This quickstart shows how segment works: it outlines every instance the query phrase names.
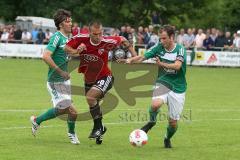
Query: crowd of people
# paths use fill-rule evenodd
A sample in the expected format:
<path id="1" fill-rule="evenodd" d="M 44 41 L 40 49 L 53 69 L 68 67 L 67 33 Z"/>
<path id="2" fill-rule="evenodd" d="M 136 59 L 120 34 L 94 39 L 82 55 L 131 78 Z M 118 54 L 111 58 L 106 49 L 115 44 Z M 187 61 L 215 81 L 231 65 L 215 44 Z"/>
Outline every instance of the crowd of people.
<path id="1" fill-rule="evenodd" d="M 0 40 L 1 42 L 16 43 L 35 44 L 46 44 L 48 43 L 50 38 L 53 34 L 49 29 L 46 29 L 44 32 L 42 28 L 33 27 L 35 28 L 29 32 L 27 29 L 22 29 L 18 26 L 14 25 L 6 25 L 4 26 L 0 26 Z"/>
<path id="2" fill-rule="evenodd" d="M 180 44 L 182 44 L 185 48 L 189 49 L 196 48 L 200 50 L 236 50 L 240 49 L 240 30 L 234 33 L 232 33 L 229 31 L 223 32 L 222 30 L 214 28 L 204 30 L 200 28 L 199 29 L 193 28 L 183 29 L 183 28 L 178 31 L 179 30 L 176 30 L 175 41 Z M 116 30 L 113 30 L 112 35 L 114 35 L 118 34 L 125 37 L 126 38 L 131 42 L 136 45 L 145 45 L 147 49 L 148 48 L 152 47 L 154 45 L 159 42 L 158 31 L 159 27 L 155 27 L 152 25 L 147 26 L 149 27 L 145 27 L 139 26 L 136 32 L 134 28 L 132 28 L 128 25 L 126 26 L 122 26 L 119 32 L 116 32 Z"/>
<path id="3" fill-rule="evenodd" d="M 196 48 L 200 50 L 236 50 L 240 49 L 240 30 L 234 33 L 227 31 L 225 32 L 219 29 L 215 28 L 209 28 L 205 30 L 201 29 L 191 28 L 186 28 L 188 29 L 180 28 L 182 29 L 176 30 L 175 41 L 180 44 L 184 45 L 188 49 Z M 119 35 L 124 37 L 132 43 L 133 45 L 144 46 L 148 49 L 158 43 L 159 39 L 158 35 L 159 25 L 150 25 L 146 27 L 140 26 L 135 29 L 129 25 L 124 25 L 119 28 L 121 29 L 115 28 L 111 28 L 107 30 L 103 30 L 106 32 L 103 34 L 114 36 Z M 53 33 L 47 29 L 44 31 L 40 28 L 35 27 L 31 32 L 26 29 L 21 29 L 20 27 L 13 25 L 7 25 L 5 26 L 0 26 L 0 38 L 1 42 L 18 43 L 46 44 L 47 44 L 49 40 Z M 78 23 L 74 23 L 72 30 L 72 36 L 79 34 L 89 34 L 88 26 L 86 25 L 79 27 Z"/>

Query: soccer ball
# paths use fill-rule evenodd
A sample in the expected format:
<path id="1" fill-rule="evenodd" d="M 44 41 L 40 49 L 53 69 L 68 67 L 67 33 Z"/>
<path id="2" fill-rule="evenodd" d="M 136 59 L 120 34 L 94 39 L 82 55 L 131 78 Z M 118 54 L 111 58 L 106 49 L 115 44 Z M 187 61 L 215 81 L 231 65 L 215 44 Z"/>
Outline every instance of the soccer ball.
<path id="1" fill-rule="evenodd" d="M 135 130 L 130 133 L 129 140 L 131 144 L 132 145 L 137 147 L 141 147 L 146 144 L 148 140 L 148 136 L 147 135 L 143 130 L 137 129 Z"/>

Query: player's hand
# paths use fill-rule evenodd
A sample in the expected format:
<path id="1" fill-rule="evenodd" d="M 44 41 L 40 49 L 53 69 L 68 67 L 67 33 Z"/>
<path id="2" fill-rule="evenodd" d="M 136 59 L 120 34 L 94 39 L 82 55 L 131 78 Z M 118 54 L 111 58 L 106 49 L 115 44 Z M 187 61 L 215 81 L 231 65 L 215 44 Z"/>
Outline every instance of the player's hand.
<path id="1" fill-rule="evenodd" d="M 128 59 L 117 59 L 116 62 L 119 63 L 126 63 L 126 60 Z"/>
<path id="2" fill-rule="evenodd" d="M 59 74 L 66 80 L 70 79 L 70 74 L 67 72 L 63 71 L 62 70 Z"/>
<path id="3" fill-rule="evenodd" d="M 162 62 L 160 61 L 159 57 L 156 57 L 156 63 L 158 66 L 162 66 Z"/>
<path id="4" fill-rule="evenodd" d="M 126 63 L 125 61 L 126 64 L 131 64 L 132 63 L 132 59 L 130 58 L 126 59 Z"/>
<path id="5" fill-rule="evenodd" d="M 77 50 L 77 54 L 79 54 L 85 50 L 87 50 L 86 45 L 82 43 L 78 46 Z"/>

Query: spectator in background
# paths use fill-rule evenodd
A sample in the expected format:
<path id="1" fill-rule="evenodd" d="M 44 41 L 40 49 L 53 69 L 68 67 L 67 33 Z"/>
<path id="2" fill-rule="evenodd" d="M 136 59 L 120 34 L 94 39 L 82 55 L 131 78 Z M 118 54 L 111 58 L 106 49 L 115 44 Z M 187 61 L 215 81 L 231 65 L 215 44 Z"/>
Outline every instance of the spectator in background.
<path id="1" fill-rule="evenodd" d="M 232 49 L 233 47 L 233 37 L 232 39 L 231 34 L 228 30 L 226 33 L 225 31 L 225 37 L 224 48 L 227 49 Z"/>
<path id="2" fill-rule="evenodd" d="M 31 31 L 32 40 L 34 44 L 36 43 L 37 39 L 38 30 L 37 27 L 33 27 L 35 28 Z"/>
<path id="3" fill-rule="evenodd" d="M 218 35 L 217 34 L 217 29 L 216 28 L 212 28 L 211 31 L 210 37 L 211 37 L 214 43 L 215 43 L 215 39 L 216 39 Z"/>
<path id="4" fill-rule="evenodd" d="M 233 43 L 235 48 L 236 47 L 238 49 L 240 49 L 240 30 L 238 30 L 236 34 L 236 38 L 235 36 L 234 41 Z"/>
<path id="5" fill-rule="evenodd" d="M 210 38 L 210 33 L 206 33 L 206 37 L 203 42 L 203 48 L 206 50 L 212 50 L 212 48 L 214 45 L 214 43 L 211 37 Z"/>
<path id="6" fill-rule="evenodd" d="M 143 38 L 144 44 L 146 44 L 147 45 L 149 41 L 150 37 L 149 31 L 148 27 L 145 27 L 144 30 L 144 40 Z"/>
<path id="7" fill-rule="evenodd" d="M 196 28 L 192 28 L 192 33 L 194 36 L 194 38 L 197 34 L 197 32 Z"/>
<path id="8" fill-rule="evenodd" d="M 141 26 L 138 27 L 137 38 L 137 44 L 144 44 L 144 42 L 143 39 L 144 41 L 144 36 L 143 27 Z"/>
<path id="9" fill-rule="evenodd" d="M 137 41 L 137 36 L 134 28 L 131 28 L 131 31 L 133 42 L 134 47 Z"/>
<path id="10" fill-rule="evenodd" d="M 115 29 L 112 29 L 111 34 L 111 36 L 118 36 L 119 34 L 119 30 L 117 28 L 113 28 Z"/>
<path id="11" fill-rule="evenodd" d="M 84 26 L 80 29 L 80 33 L 83 34 L 89 34 L 89 29 L 87 25 L 82 25 Z"/>
<path id="12" fill-rule="evenodd" d="M 5 28 L 4 27 L 3 32 L 1 35 L 1 41 L 3 42 L 7 42 L 9 37 L 9 32 L 7 28 Z"/>
<path id="13" fill-rule="evenodd" d="M 29 43 L 31 40 L 31 36 L 30 32 L 27 31 L 27 29 L 24 29 L 22 33 L 22 38 L 21 36 L 22 43 Z"/>
<path id="14" fill-rule="evenodd" d="M 50 39 L 53 34 L 52 31 L 51 33 L 49 29 L 46 29 L 45 36 L 45 38 L 43 42 L 44 44 L 48 44 L 48 43 Z"/>
<path id="15" fill-rule="evenodd" d="M 131 26 L 128 25 L 126 28 L 127 35 L 127 39 L 132 45 L 133 43 L 133 36 L 131 30 Z"/>
<path id="16" fill-rule="evenodd" d="M 77 22 L 75 22 L 73 23 L 72 32 L 72 36 L 74 36 L 80 33 L 80 28 Z"/>
<path id="17" fill-rule="evenodd" d="M 15 26 L 13 24 L 10 28 L 9 33 L 9 35 L 8 39 L 10 43 L 13 43 L 14 41 L 14 36 Z"/>
<path id="18" fill-rule="evenodd" d="M 3 32 L 3 28 L 4 30 L 3 26 L 0 26 L 0 39 Z"/>
<path id="19" fill-rule="evenodd" d="M 192 30 L 190 27 L 187 31 L 187 34 L 185 34 L 183 39 L 183 43 L 186 48 L 186 49 L 190 49 L 194 47 L 194 42 L 195 38 L 192 32 Z"/>
<path id="20" fill-rule="evenodd" d="M 39 44 L 43 44 L 43 42 L 45 38 L 45 34 L 42 30 L 41 27 L 38 32 L 37 39 L 36 43 Z"/>
<path id="21" fill-rule="evenodd" d="M 177 36 L 177 40 L 176 38 L 177 43 L 181 44 L 182 46 L 183 44 L 185 31 L 182 27 L 180 30 L 179 36 L 178 34 Z"/>
<path id="22" fill-rule="evenodd" d="M 21 26 L 17 26 L 17 29 L 14 33 L 14 39 L 18 41 L 20 44 L 21 42 L 20 41 L 22 38 L 22 31 L 20 27 Z"/>
<path id="23" fill-rule="evenodd" d="M 206 35 L 204 34 L 202 29 L 200 29 L 202 28 L 198 29 L 198 34 L 196 35 L 194 43 L 195 43 L 195 47 L 200 48 L 204 47 L 203 46 L 203 42 L 206 37 Z"/>
<path id="24" fill-rule="evenodd" d="M 154 27 L 151 25 L 149 25 L 148 28 L 149 35 L 150 37 L 153 33 Z"/>
<path id="25" fill-rule="evenodd" d="M 207 28 L 209 29 L 206 29 L 206 34 L 209 34 L 209 37 L 211 33 L 211 29 Z"/>
<path id="26" fill-rule="evenodd" d="M 158 30 L 159 29 L 155 27 L 153 30 L 148 43 L 147 48 L 148 49 L 155 45 L 155 44 L 159 43 Z"/>
<path id="27" fill-rule="evenodd" d="M 122 36 L 126 38 L 127 39 L 128 39 L 128 35 L 126 31 L 126 27 L 124 26 L 122 26 L 120 31 L 119 36 Z"/>
<path id="28" fill-rule="evenodd" d="M 224 47 L 225 39 L 223 32 L 224 31 L 219 30 L 218 36 L 217 36 L 215 40 L 215 44 L 216 50 L 221 51 L 222 50 L 221 47 Z"/>

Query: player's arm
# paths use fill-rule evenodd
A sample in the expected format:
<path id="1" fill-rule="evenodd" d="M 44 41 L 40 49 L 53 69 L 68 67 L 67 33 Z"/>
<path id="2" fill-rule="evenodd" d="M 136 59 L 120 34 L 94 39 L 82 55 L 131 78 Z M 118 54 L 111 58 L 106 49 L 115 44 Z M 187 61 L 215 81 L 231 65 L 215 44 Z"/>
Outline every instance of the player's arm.
<path id="1" fill-rule="evenodd" d="M 170 64 L 169 63 L 161 62 L 158 56 L 156 59 L 156 62 L 158 66 L 163 67 L 169 69 L 177 70 L 177 71 L 181 69 L 182 65 L 183 61 L 184 63 L 184 58 L 186 55 L 186 50 L 183 48 L 182 48 L 178 50 L 177 56 L 175 62 Z"/>
<path id="2" fill-rule="evenodd" d="M 159 58 L 157 56 L 156 61 L 157 65 L 164 68 L 176 70 L 178 70 L 176 71 L 180 70 L 180 69 L 182 66 L 182 61 L 177 59 L 174 63 L 169 64 L 167 63 L 161 62 Z"/>
<path id="3" fill-rule="evenodd" d="M 146 54 L 142 55 L 141 55 L 133 57 L 126 59 L 125 63 L 130 63 L 128 64 L 135 63 L 141 63 L 141 62 L 150 58 L 154 58 L 158 52 L 160 46 L 158 45 L 154 47 L 150 50 L 144 53 Z"/>
<path id="4" fill-rule="evenodd" d="M 85 44 L 81 43 L 83 44 L 81 44 L 75 49 L 72 47 L 68 45 L 65 45 L 64 50 L 67 54 L 75 56 L 73 55 L 79 55 L 82 51 L 86 50 L 86 48 Z"/>
<path id="5" fill-rule="evenodd" d="M 82 51 L 86 50 L 86 48 L 85 43 L 84 45 L 81 41 L 81 38 L 77 37 L 74 37 L 70 39 L 66 44 L 64 48 L 64 50 L 67 54 L 72 55 L 79 55 Z"/>
<path id="6" fill-rule="evenodd" d="M 46 49 L 43 54 L 43 57 L 42 58 L 44 62 L 52 68 L 60 75 L 66 80 L 68 80 L 70 77 L 69 73 L 68 73 L 64 71 L 56 65 L 51 56 L 52 54 L 52 52 L 50 50 Z"/>

